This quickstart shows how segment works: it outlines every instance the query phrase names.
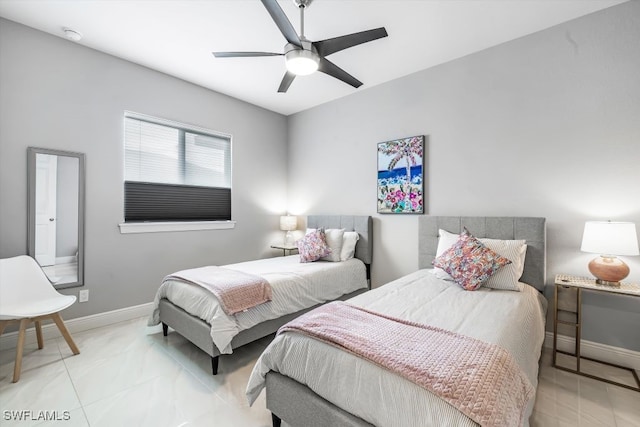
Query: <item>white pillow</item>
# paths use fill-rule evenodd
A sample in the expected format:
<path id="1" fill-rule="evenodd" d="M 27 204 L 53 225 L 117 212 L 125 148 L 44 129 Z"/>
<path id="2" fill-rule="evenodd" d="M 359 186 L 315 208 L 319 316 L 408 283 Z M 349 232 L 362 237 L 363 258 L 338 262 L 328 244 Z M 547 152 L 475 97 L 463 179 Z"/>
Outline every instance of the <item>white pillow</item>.
<path id="1" fill-rule="evenodd" d="M 354 257 L 356 244 L 359 239 L 359 234 L 354 231 L 345 232 L 344 233 L 342 251 L 341 249 L 340 260 L 345 261 L 350 259 Z"/>
<path id="2" fill-rule="evenodd" d="M 341 252 L 343 244 L 343 239 L 345 231 L 344 229 L 325 229 L 325 233 L 327 245 L 331 248 L 331 253 L 324 257 L 320 258 L 321 260 L 333 262 L 337 262 L 341 261 Z"/>
<path id="3" fill-rule="evenodd" d="M 508 240 L 480 238 L 480 242 L 498 254 L 512 261 L 512 263 L 501 268 L 481 286 L 494 289 L 519 291 L 518 282 L 523 273 L 527 245 L 525 240 Z M 435 257 L 439 256 L 457 242 L 459 235 L 445 230 L 439 229 L 439 239 Z M 450 275 L 440 268 L 434 268 L 432 272 L 438 279 L 449 280 L 453 280 Z"/>
<path id="4" fill-rule="evenodd" d="M 436 258 L 440 256 L 457 242 L 459 238 L 459 234 L 451 233 L 445 230 L 439 229 L 438 232 L 438 245 L 436 251 Z M 434 267 L 432 273 L 439 279 L 452 281 L 454 280 L 447 272 L 440 268 Z"/>
<path id="5" fill-rule="evenodd" d="M 436 257 L 441 255 L 458 241 L 460 235 L 455 233 L 451 233 L 440 228 L 438 232 L 439 236 L 438 244 L 436 252 Z"/>

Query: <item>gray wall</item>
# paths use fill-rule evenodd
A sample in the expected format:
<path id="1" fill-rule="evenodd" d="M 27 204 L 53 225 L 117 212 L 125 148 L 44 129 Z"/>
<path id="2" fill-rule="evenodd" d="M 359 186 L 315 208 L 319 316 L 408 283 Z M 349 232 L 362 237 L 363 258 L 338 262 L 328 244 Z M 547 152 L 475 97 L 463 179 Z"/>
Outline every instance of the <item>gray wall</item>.
<path id="1" fill-rule="evenodd" d="M 638 187 L 640 179 L 640 2 L 631 2 L 369 89 L 364 87 L 352 95 L 289 117 L 289 210 L 294 213 L 341 213 L 374 215 L 374 242 L 373 283 L 376 287 L 417 269 L 417 218 L 413 216 L 376 215 L 376 143 L 414 135 L 426 135 L 426 187 L 427 213 L 435 215 L 523 215 L 548 218 L 548 285 L 557 273 L 588 275 L 587 264 L 594 255 L 579 252 L 585 220 L 602 219 L 634 221 L 640 228 L 640 205 Z M 640 298 L 588 294 L 585 298 L 584 339 L 640 351 Z M 632 270 L 629 280 L 640 282 L 640 258 L 625 258 Z"/>
<path id="2" fill-rule="evenodd" d="M 67 319 L 151 302 L 164 275 L 180 269 L 211 264 L 223 264 L 278 254 L 269 248 L 269 243 L 279 238 L 278 216 L 286 211 L 287 147 L 286 117 L 208 90 L 172 77 L 0 18 L 0 258 L 27 253 L 27 170 L 27 146 L 82 152 L 86 154 L 86 248 L 85 283 L 90 292 L 89 302 L 73 306 L 64 313 Z M 117 226 L 123 219 L 123 110 L 128 110 L 195 125 L 233 135 L 233 174 L 232 215 L 237 224 L 234 230 L 221 230 L 121 235 Z M 61 291 L 70 295 L 78 292 L 77 288 Z"/>

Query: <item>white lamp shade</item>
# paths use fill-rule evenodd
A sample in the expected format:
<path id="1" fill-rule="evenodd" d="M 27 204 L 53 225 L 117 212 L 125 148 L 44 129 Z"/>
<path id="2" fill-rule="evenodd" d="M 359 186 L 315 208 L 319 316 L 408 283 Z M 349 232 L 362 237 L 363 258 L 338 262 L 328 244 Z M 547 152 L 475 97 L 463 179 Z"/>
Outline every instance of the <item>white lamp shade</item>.
<path id="1" fill-rule="evenodd" d="M 622 255 L 631 256 L 640 254 L 635 224 L 630 222 L 592 221 L 585 222 L 581 251 L 600 254 L 615 255 Z"/>
<path id="2" fill-rule="evenodd" d="M 281 216 L 280 219 L 280 229 L 284 231 L 292 231 L 297 229 L 297 217 L 292 215 L 287 215 L 285 216 Z"/>

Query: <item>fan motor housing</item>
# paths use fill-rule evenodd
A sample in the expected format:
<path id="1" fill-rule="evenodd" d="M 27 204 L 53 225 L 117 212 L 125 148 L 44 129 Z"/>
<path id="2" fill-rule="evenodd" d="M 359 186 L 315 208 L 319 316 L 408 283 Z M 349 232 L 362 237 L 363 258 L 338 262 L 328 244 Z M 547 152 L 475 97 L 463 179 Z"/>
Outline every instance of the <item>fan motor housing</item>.
<path id="1" fill-rule="evenodd" d="M 300 50 L 309 51 L 316 55 L 318 55 L 317 49 L 314 47 L 312 42 L 305 40 L 301 40 L 301 46 L 297 46 L 297 45 L 291 43 L 287 43 L 284 48 L 284 53 L 285 55 L 290 52 L 296 50 Z"/>

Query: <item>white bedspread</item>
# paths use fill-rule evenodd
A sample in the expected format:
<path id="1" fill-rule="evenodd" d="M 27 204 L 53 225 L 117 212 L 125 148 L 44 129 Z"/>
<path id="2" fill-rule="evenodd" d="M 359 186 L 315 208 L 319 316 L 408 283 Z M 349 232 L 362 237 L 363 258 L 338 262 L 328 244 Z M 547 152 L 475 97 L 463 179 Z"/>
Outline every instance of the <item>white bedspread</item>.
<path id="1" fill-rule="evenodd" d="M 272 369 L 308 386 L 317 394 L 341 408 L 377 426 L 476 426 L 474 422 L 445 402 L 421 387 L 355 356 L 326 344 L 295 333 L 286 333 L 278 336 L 263 353 L 257 362 L 251 375 L 247 389 L 247 395 L 251 404 L 263 388 L 265 374 Z M 538 291 L 528 285 L 520 284 L 521 292 L 495 290 L 483 288 L 477 291 L 465 291 L 454 283 L 440 280 L 426 270 L 421 270 L 348 301 L 372 311 L 450 330 L 501 346 L 510 352 L 533 385 L 537 386 L 538 362 L 544 337 L 546 301 Z M 535 399 L 534 395 L 529 403 L 526 418 L 530 416 Z"/>
<path id="2" fill-rule="evenodd" d="M 162 284 L 156 294 L 154 301 L 154 310 L 148 323 L 150 327 L 160 323 L 158 306 L 160 299 L 165 298 L 191 314 L 198 317 L 211 325 L 211 336 L 214 343 L 223 354 L 232 353 L 231 340 L 240 332 L 267 320 L 274 319 L 322 303 L 329 301 L 367 286 L 365 266 L 361 260 L 355 258 L 344 262 L 326 262 L 300 263 L 298 254 L 293 256 L 271 258 L 228 265 L 223 267 L 261 276 L 269 282 L 272 288 L 272 301 L 260 305 L 243 312 L 230 316 L 224 312 L 214 295 L 203 288 L 179 281 L 168 281 Z"/>

